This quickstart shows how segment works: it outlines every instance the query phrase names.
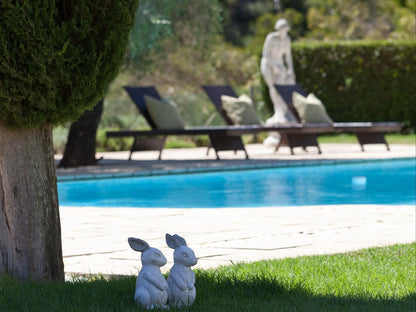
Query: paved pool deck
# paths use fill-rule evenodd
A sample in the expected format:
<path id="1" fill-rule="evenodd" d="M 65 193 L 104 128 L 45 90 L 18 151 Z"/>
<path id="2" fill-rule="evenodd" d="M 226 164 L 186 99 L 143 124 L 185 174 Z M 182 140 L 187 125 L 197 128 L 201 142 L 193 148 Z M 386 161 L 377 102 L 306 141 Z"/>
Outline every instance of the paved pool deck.
<path id="1" fill-rule="evenodd" d="M 184 237 L 199 259 L 197 268 L 213 268 L 234 263 L 308 255 L 329 254 L 358 250 L 364 248 L 416 242 L 416 225 L 415 206 L 359 205 L 335 205 L 326 206 L 247 208 L 202 209 L 126 208 L 60 207 L 65 271 L 68 275 L 93 273 L 114 274 L 136 274 L 140 268 L 140 254 L 130 249 L 126 238 L 133 236 L 147 240 L 151 246 L 159 248 L 167 257 L 169 263 L 161 270 L 168 271 L 172 265 L 173 251 L 167 247 L 164 238 L 165 233 L 177 233 Z M 221 152 L 219 162 L 212 151 L 206 156 L 206 148 L 178 149 L 164 150 L 161 161 L 157 161 L 157 152 L 142 152 L 133 154 L 133 161 L 127 161 L 128 152 L 106 153 L 96 155 L 103 158 L 97 166 L 68 169 L 57 169 L 58 180 L 138 175 L 171 174 L 179 172 L 268 167 L 315 164 L 394 158 L 416 158 L 416 145 L 392 145 L 389 153 L 382 145 L 366 146 L 366 152 L 362 152 L 357 144 L 321 144 L 322 155 L 312 149 L 307 153 L 300 149 L 295 150 L 294 156 L 285 147 L 273 154 L 273 148 L 258 144 L 251 144 L 246 146 L 250 159 L 245 161 L 243 153 Z"/>

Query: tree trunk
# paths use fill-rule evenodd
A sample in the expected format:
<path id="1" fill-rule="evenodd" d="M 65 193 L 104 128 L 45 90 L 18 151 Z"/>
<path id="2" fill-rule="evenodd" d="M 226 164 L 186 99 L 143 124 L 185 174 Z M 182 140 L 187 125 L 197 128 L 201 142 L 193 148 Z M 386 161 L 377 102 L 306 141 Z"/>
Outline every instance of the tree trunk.
<path id="1" fill-rule="evenodd" d="M 78 121 L 72 123 L 69 133 L 68 138 L 63 157 L 58 167 L 74 167 L 81 166 L 94 165 L 98 162 L 95 157 L 96 141 L 96 134 L 103 110 L 104 99 L 101 99 L 96 105 L 92 111 L 85 111 Z"/>
<path id="2" fill-rule="evenodd" d="M 14 129 L 9 129 L 0 125 L 0 273 L 7 273 L 21 280 L 29 279 L 37 281 L 50 280 L 64 280 L 64 270 L 62 253 L 60 219 L 53 150 L 52 133 L 52 126 L 42 126 L 34 130 Z"/>

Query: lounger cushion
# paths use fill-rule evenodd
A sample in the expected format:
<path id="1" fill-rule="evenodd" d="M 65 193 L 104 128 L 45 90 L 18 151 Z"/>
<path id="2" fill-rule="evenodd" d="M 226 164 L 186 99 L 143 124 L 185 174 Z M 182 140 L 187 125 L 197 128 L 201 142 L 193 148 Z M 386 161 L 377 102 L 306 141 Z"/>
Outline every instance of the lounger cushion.
<path id="1" fill-rule="evenodd" d="M 158 99 L 151 97 L 147 95 L 144 95 L 144 98 L 148 112 L 152 119 L 158 129 L 184 129 L 184 122 L 179 113 L 176 104 L 172 101 L 165 99 Z"/>
<path id="2" fill-rule="evenodd" d="M 332 119 L 329 117 L 325 108 L 321 101 L 312 93 L 305 97 L 297 92 L 293 92 L 292 97 L 293 105 L 297 111 L 302 123 L 333 123 Z"/>
<path id="3" fill-rule="evenodd" d="M 252 101 L 250 97 L 243 94 L 238 98 L 230 96 L 222 95 L 221 97 L 222 105 L 228 116 L 235 125 L 260 125 L 261 123 L 258 117 Z"/>

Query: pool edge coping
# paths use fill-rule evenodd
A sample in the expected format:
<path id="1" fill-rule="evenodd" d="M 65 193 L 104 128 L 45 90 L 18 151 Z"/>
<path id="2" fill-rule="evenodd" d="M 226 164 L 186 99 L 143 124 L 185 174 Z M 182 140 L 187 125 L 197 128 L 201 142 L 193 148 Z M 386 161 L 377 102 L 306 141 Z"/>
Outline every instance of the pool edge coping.
<path id="1" fill-rule="evenodd" d="M 416 159 L 413 157 L 393 157 L 393 158 L 355 159 L 336 159 L 314 160 L 285 161 L 279 162 L 274 162 L 263 164 L 228 165 L 212 167 L 194 167 L 174 169 L 167 169 L 125 172 L 107 173 L 79 174 L 56 176 L 58 182 L 66 182 L 88 180 L 120 178 L 146 177 L 168 175 L 206 173 L 210 172 L 233 171 L 251 170 L 262 169 L 280 168 L 291 167 L 316 166 L 338 164 L 358 163 L 379 162 L 391 161 L 412 160 Z"/>

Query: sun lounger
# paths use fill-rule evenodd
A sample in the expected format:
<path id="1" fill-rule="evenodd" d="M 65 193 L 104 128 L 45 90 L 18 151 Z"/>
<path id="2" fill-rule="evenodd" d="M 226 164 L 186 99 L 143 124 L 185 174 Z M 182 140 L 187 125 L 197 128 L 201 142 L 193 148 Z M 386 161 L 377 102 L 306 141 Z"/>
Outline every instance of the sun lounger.
<path id="1" fill-rule="evenodd" d="M 364 151 L 364 145 L 369 144 L 385 144 L 387 149 L 390 150 L 389 146 L 385 138 L 385 133 L 390 132 L 397 132 L 401 130 L 401 125 L 397 122 L 334 122 L 332 125 L 336 133 L 351 133 L 356 136 L 361 147 L 362 151 Z M 298 120 L 300 123 L 300 118 L 293 104 L 293 92 L 296 92 L 306 97 L 306 92 L 300 87 L 302 86 L 295 84 L 297 85 L 274 85 L 277 91 L 286 103 L 293 114 Z"/>
<path id="2" fill-rule="evenodd" d="M 282 146 L 287 146 L 290 148 L 291 154 L 294 154 L 293 149 L 296 147 L 302 147 L 305 151 L 307 147 L 316 147 L 319 153 L 322 153 L 317 140 L 317 134 L 328 133 L 334 132 L 332 125 L 325 123 L 312 124 L 304 125 L 300 123 L 287 123 L 283 124 L 278 124 L 271 126 L 238 126 L 242 128 L 239 133 L 236 128 L 233 133 L 248 134 L 253 134 L 261 132 L 279 132 L 281 139 L 275 150 L 276 151 Z M 228 115 L 227 111 L 224 109 L 221 96 L 225 95 L 237 98 L 238 97 L 230 85 L 203 85 L 202 87 L 222 117 L 229 126 L 235 125 Z"/>
<path id="3" fill-rule="evenodd" d="M 240 150 L 244 152 L 247 159 L 248 155 L 246 151 L 240 135 L 227 127 L 188 127 L 180 129 L 159 129 L 151 115 L 146 104 L 145 97 L 146 95 L 158 100 L 162 99 L 158 92 L 152 85 L 148 87 L 124 87 L 135 104 L 151 128 L 151 130 L 136 131 L 132 130 L 120 131 L 110 131 L 106 133 L 107 138 L 133 137 L 134 141 L 131 147 L 130 152 L 129 160 L 131 159 L 132 153 L 136 151 L 155 150 L 159 151 L 159 161 L 168 135 L 208 135 L 210 139 L 210 146 L 214 148 L 217 159 L 219 159 L 218 152 L 231 150 L 236 152 Z"/>

